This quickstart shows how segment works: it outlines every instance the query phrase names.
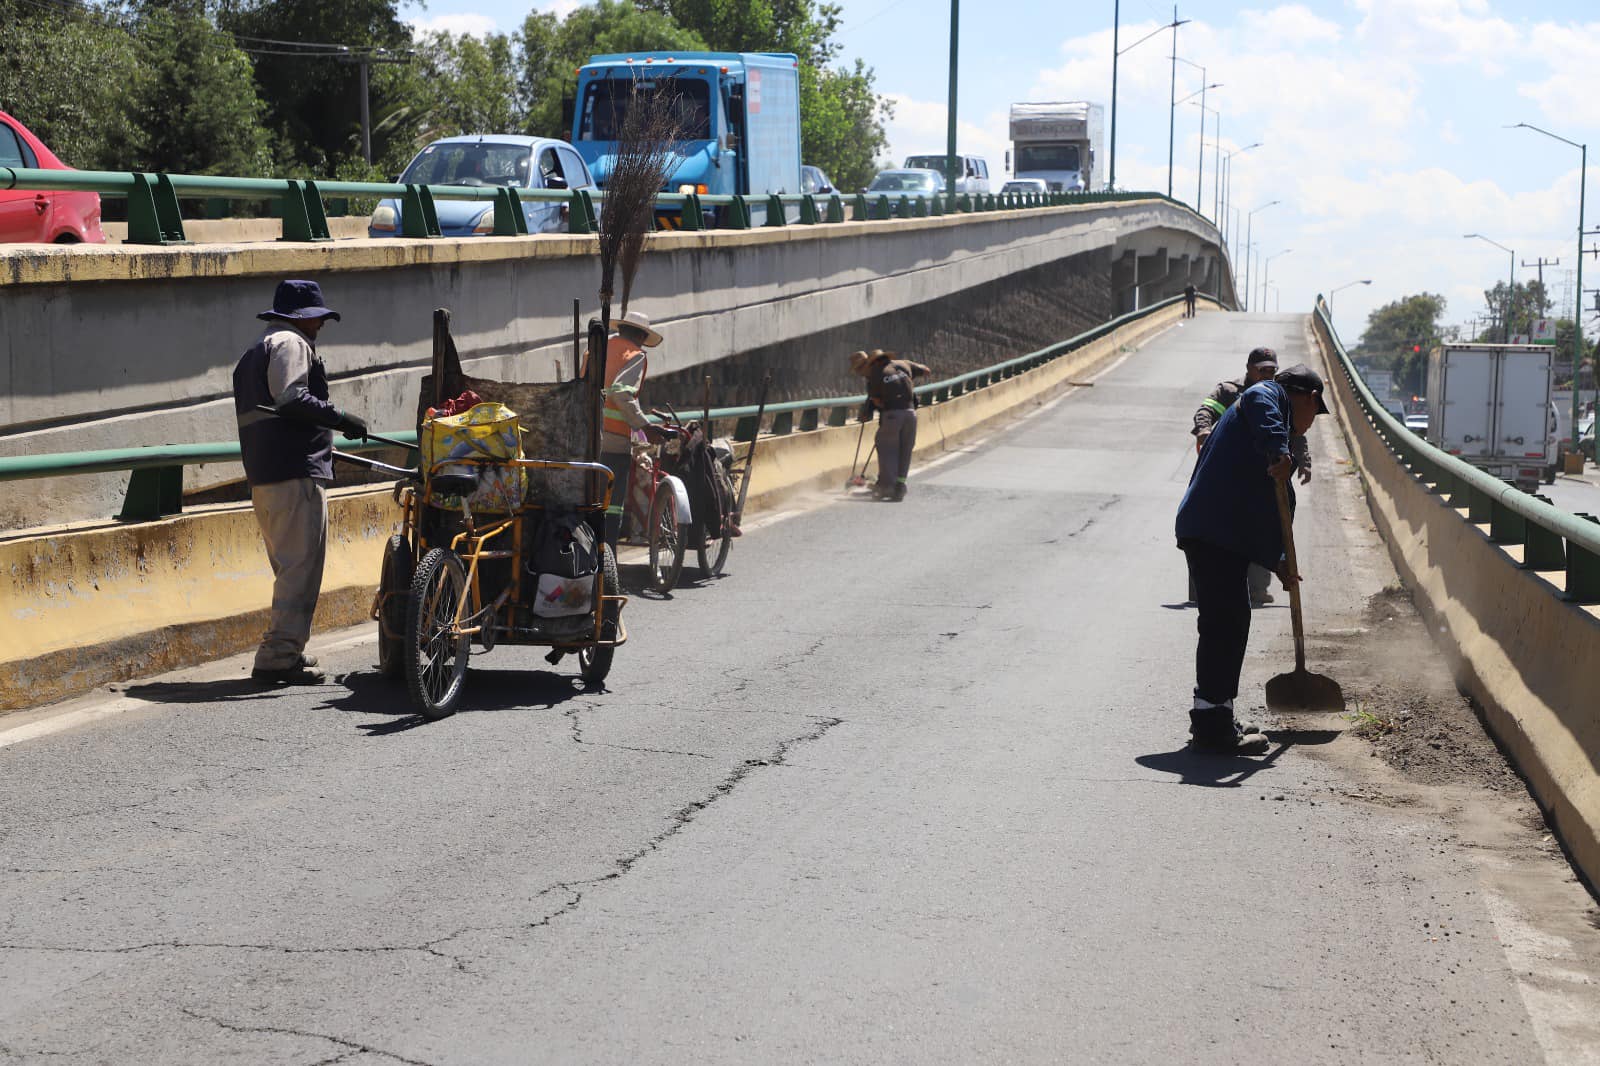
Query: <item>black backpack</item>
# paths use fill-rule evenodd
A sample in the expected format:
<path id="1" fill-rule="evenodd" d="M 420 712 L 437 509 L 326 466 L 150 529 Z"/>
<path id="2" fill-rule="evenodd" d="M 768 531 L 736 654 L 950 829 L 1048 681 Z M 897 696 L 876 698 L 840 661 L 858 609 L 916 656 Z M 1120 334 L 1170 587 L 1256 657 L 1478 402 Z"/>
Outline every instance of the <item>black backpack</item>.
<path id="1" fill-rule="evenodd" d="M 570 511 L 546 512 L 535 533 L 531 557 L 528 569 L 537 574 L 552 574 L 569 578 L 585 577 L 596 573 L 599 567 L 599 545 L 591 528 L 578 513 Z"/>

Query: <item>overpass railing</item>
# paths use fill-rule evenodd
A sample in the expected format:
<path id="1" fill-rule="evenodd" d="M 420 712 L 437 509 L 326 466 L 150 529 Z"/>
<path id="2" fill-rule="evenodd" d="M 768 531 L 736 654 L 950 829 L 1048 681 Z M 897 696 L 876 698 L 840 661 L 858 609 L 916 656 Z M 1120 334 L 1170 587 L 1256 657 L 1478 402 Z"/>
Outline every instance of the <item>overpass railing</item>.
<path id="1" fill-rule="evenodd" d="M 1521 568 L 1538 571 L 1565 571 L 1564 599 L 1578 603 L 1600 603 L 1600 518 L 1560 510 L 1543 497 L 1531 495 L 1431 445 L 1387 411 L 1369 389 L 1334 330 L 1326 302 L 1319 296 L 1314 314 L 1360 406 L 1361 412 L 1392 452 L 1420 480 L 1431 485 L 1453 508 L 1467 510 L 1466 521 L 1487 526 L 1491 542 L 1509 548 L 1521 548 Z"/>
<path id="2" fill-rule="evenodd" d="M 595 233 L 604 193 L 598 190 L 549 190 L 490 185 L 477 186 L 259 178 L 131 172 L 57 170 L 0 167 L 0 190 L 87 191 L 128 199 L 128 244 L 162 245 L 187 243 L 178 200 L 223 198 L 271 202 L 282 216 L 282 241 L 331 241 L 323 198 L 374 197 L 400 201 L 398 237 L 426 239 L 441 236 L 435 200 L 493 202 L 493 236 L 514 236 L 528 234 L 524 203 L 554 203 L 566 206 L 571 233 Z M 1156 192 L 1085 192 L 1032 194 L 928 195 L 909 193 L 732 196 L 689 193 L 661 193 L 656 200 L 657 211 L 668 213 L 684 231 L 837 223 L 852 221 L 885 220 L 1141 200 L 1160 200 L 1205 220 L 1186 204 Z"/>
<path id="3" fill-rule="evenodd" d="M 182 512 L 182 473 L 184 466 L 240 461 L 240 446 L 236 441 L 140 447 L 0 458 L 0 482 L 124 471 L 131 474 L 121 511 L 115 517 L 123 522 L 151 520 Z M 944 403 L 1037 368 L 1183 299 L 1180 294 L 1112 319 L 1064 341 L 966 373 L 915 388 L 915 393 L 924 405 Z M 760 432 L 758 418 L 763 412 L 773 419 L 768 434 L 778 436 L 848 423 L 850 413 L 865 404 L 865 394 L 770 403 L 763 409 L 753 405 L 712 408 L 708 414 L 712 421 L 736 419 L 734 438 L 741 442 L 753 441 Z M 416 429 L 382 433 L 414 450 L 418 445 Z M 379 451 L 391 446 L 375 442 L 339 444 L 343 451 Z"/>

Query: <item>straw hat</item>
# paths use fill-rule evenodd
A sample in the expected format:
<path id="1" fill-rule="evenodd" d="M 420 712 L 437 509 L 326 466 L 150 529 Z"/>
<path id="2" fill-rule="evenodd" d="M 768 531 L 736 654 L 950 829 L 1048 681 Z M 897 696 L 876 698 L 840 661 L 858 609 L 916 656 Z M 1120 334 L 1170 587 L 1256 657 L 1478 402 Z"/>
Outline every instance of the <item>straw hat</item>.
<path id="1" fill-rule="evenodd" d="M 858 350 L 850 356 L 851 370 L 858 375 L 865 376 L 869 368 L 880 359 L 889 358 L 892 354 L 880 349 L 873 349 L 870 354 L 863 350 Z"/>
<path id="2" fill-rule="evenodd" d="M 630 310 L 619 320 L 615 324 L 616 328 L 626 327 L 644 334 L 641 343 L 644 347 L 653 347 L 659 345 L 663 339 L 661 335 L 652 329 L 649 318 L 643 313 L 635 310 Z"/>

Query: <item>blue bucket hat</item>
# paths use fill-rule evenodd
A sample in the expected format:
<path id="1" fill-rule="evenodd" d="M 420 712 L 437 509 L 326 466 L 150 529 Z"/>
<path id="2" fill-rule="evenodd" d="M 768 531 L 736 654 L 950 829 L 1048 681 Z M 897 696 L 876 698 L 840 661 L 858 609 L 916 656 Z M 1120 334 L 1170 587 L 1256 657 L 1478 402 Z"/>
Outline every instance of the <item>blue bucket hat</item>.
<path id="1" fill-rule="evenodd" d="M 326 306 L 320 286 L 313 280 L 283 280 L 277 285 L 272 309 L 259 313 L 256 317 L 265 320 L 305 320 L 329 318 L 339 321 L 342 316 Z"/>

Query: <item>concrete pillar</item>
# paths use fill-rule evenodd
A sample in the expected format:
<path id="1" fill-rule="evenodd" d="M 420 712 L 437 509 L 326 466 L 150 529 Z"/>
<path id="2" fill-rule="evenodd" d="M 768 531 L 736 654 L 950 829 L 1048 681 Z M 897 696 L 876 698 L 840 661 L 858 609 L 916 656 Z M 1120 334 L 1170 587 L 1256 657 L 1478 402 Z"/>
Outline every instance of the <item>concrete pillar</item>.
<path id="1" fill-rule="evenodd" d="M 1138 309 L 1137 268 L 1138 256 L 1131 248 L 1111 261 L 1111 283 L 1114 315 L 1122 315 Z"/>
<path id="2" fill-rule="evenodd" d="M 1167 277 L 1168 252 L 1163 247 L 1152 254 L 1138 257 L 1137 266 L 1138 307 L 1144 307 L 1160 300 L 1166 295 L 1165 288 Z"/>

